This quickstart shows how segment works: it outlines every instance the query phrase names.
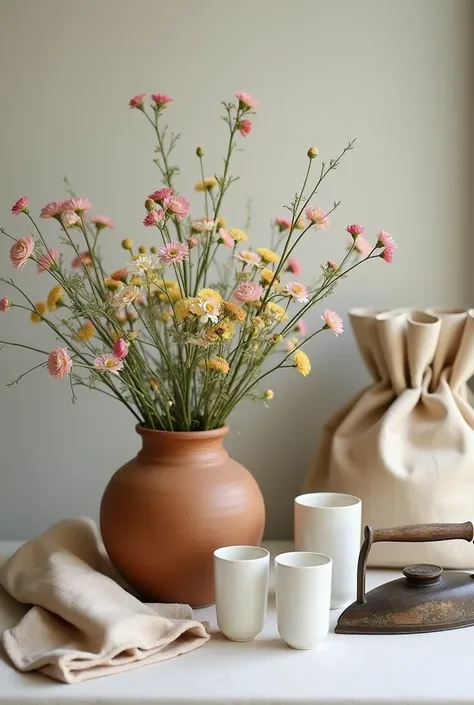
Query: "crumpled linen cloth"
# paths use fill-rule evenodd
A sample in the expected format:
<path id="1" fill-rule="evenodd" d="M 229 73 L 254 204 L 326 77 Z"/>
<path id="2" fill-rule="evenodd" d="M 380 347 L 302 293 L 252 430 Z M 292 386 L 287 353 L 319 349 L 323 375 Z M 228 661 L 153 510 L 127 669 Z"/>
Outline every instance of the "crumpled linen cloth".
<path id="1" fill-rule="evenodd" d="M 124 671 L 143 665 L 154 663 L 186 653 L 204 644 L 210 638 L 205 625 L 193 619 L 192 609 L 187 605 L 169 604 L 143 604 L 114 579 L 114 571 L 103 549 L 97 528 L 92 520 L 78 517 L 59 522 L 37 538 L 24 544 L 0 569 L 0 583 L 14 599 L 31 607 L 17 625 L 3 632 L 0 640 L 13 665 L 21 671 L 37 670 L 52 678 L 65 683 L 73 683 Z"/>

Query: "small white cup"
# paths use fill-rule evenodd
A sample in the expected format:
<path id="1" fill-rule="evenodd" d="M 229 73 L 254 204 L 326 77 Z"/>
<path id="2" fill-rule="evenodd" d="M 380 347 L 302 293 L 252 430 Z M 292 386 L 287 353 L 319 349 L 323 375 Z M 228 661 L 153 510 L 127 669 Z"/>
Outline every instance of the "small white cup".
<path id="1" fill-rule="evenodd" d="M 293 649 L 313 649 L 327 636 L 329 628 L 332 564 L 331 558 L 325 555 L 311 552 L 289 552 L 278 555 L 275 560 L 277 624 L 279 635 Z"/>
<path id="2" fill-rule="evenodd" d="M 249 641 L 255 638 L 262 630 L 264 625 L 267 607 L 269 572 L 269 552 L 264 548 L 252 546 L 230 546 L 214 550 L 214 567 L 215 599 L 218 627 L 229 640 L 236 641 Z"/>
<path id="3" fill-rule="evenodd" d="M 331 556 L 333 563 L 331 609 L 341 608 L 356 600 L 357 566 L 361 542 L 362 503 L 360 499 L 351 495 L 336 493 L 322 492 L 299 495 L 295 500 L 295 549 L 299 551 L 312 551 Z"/>

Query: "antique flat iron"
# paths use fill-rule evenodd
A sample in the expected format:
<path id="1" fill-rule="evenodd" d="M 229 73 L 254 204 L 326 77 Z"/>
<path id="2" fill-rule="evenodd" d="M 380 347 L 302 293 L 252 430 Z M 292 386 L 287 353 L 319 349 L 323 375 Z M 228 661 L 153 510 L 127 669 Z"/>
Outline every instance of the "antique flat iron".
<path id="1" fill-rule="evenodd" d="M 407 634 L 450 630 L 474 625 L 474 576 L 468 573 L 456 571 L 443 572 L 442 567 L 426 564 L 412 565 L 403 570 L 404 577 L 384 584 L 366 593 L 366 576 L 368 555 L 373 544 L 380 541 L 425 542 L 458 539 L 474 541 L 474 528 L 471 522 L 458 524 L 426 524 L 387 528 L 374 528 L 367 526 L 359 557 L 357 579 L 357 600 L 340 615 L 335 631 L 342 634 Z"/>

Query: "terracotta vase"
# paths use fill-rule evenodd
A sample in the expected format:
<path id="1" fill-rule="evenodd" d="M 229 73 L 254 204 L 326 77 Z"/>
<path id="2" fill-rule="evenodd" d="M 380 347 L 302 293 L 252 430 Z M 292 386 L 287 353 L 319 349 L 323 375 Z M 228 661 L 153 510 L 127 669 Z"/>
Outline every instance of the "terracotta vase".
<path id="1" fill-rule="evenodd" d="M 213 550 L 226 545 L 259 545 L 262 538 L 265 520 L 265 509 L 261 492 L 253 476 L 241 465 L 230 457 L 223 446 L 223 438 L 228 432 L 228 427 L 204 432 L 169 432 L 149 430 L 138 426 L 136 430 L 142 438 L 142 448 L 138 455 L 119 469 L 110 480 L 102 499 L 100 513 L 100 524 L 103 540 L 111 561 L 126 580 L 147 601 L 187 603 L 197 608 L 214 602 L 213 574 Z"/>

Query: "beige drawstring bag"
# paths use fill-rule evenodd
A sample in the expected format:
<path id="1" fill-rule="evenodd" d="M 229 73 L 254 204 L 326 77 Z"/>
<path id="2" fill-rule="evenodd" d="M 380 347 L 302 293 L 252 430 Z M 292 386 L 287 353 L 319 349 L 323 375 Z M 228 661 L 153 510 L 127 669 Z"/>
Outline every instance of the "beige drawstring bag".
<path id="1" fill-rule="evenodd" d="M 350 311 L 350 317 L 360 351 L 374 381 L 331 418 L 324 427 L 315 459 L 306 479 L 305 491 L 332 491 L 353 494 L 362 499 L 363 523 L 378 527 L 385 527 L 419 523 L 462 522 L 474 519 L 474 410 L 467 382 L 474 373 L 474 310 L 397 310 L 382 312 L 366 309 Z M 474 568 L 474 546 L 468 542 L 457 540 L 434 543 L 380 543 L 373 546 L 369 561 L 372 566 L 400 567 L 419 562 L 432 563 L 447 568 Z"/>

